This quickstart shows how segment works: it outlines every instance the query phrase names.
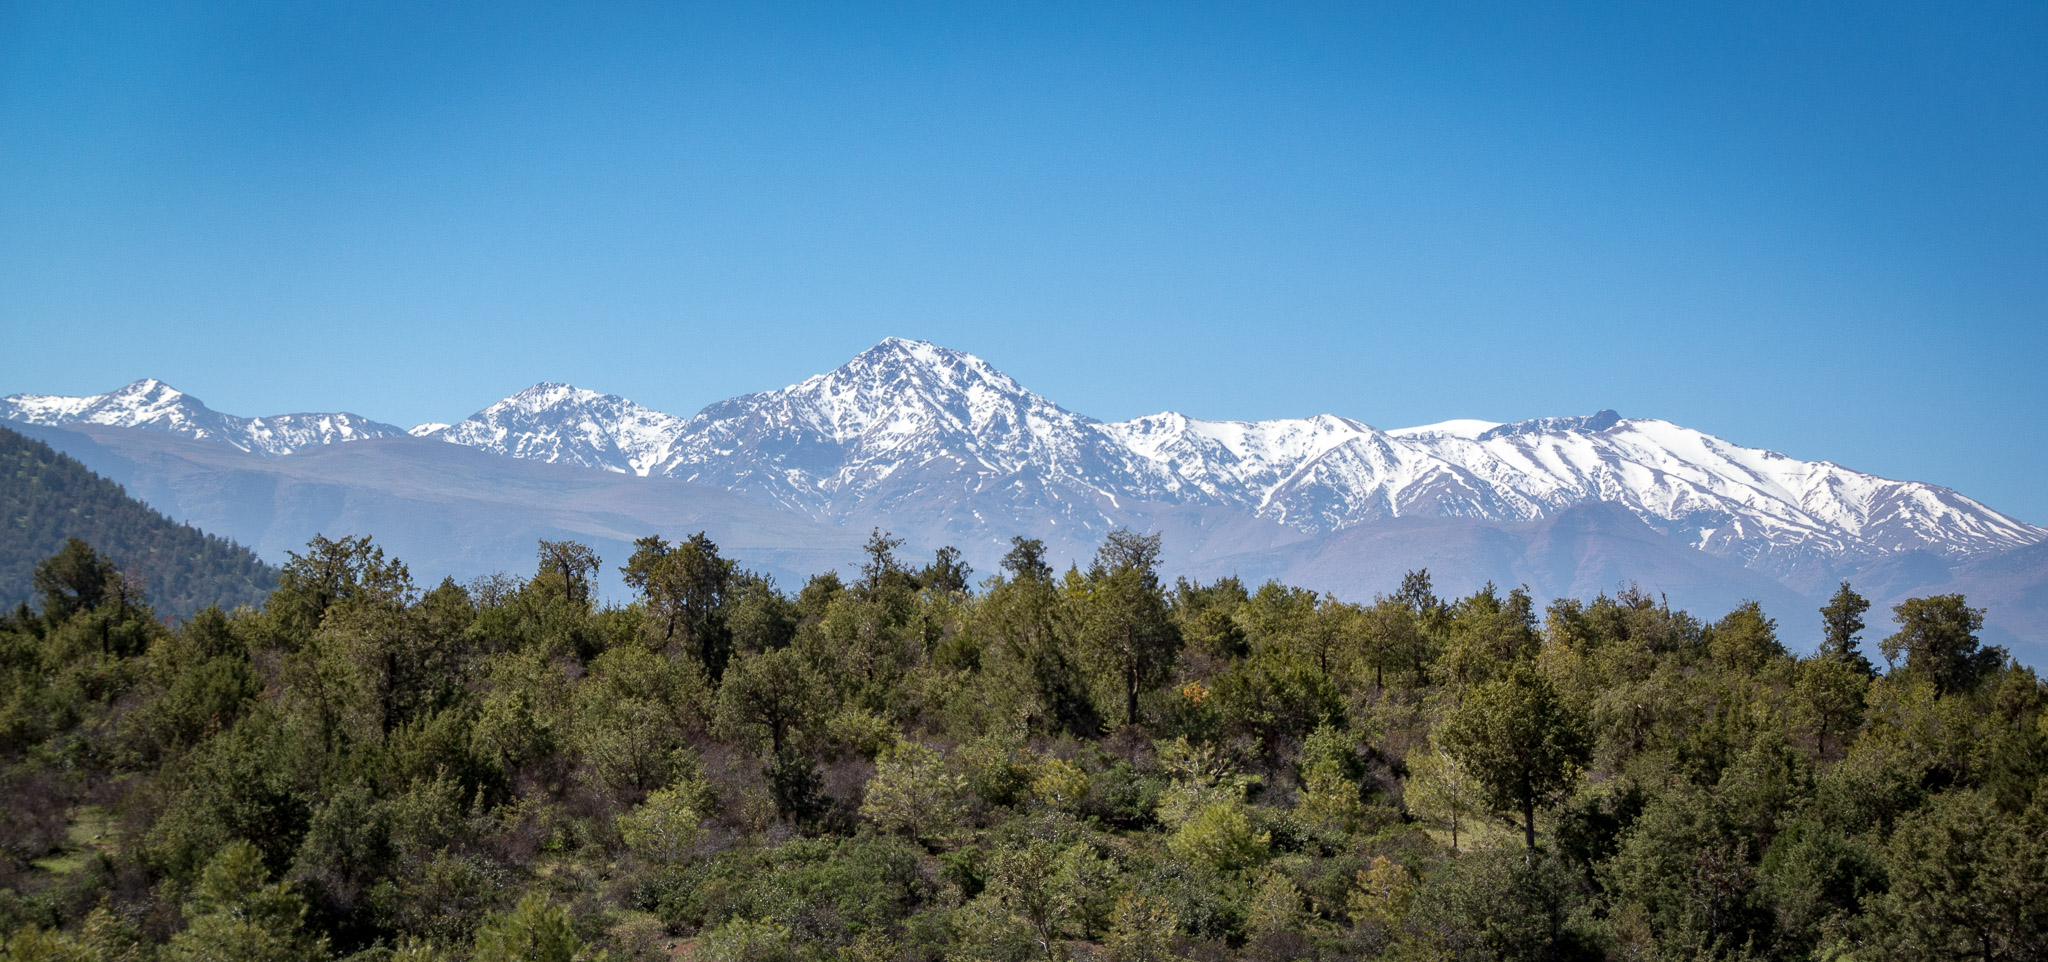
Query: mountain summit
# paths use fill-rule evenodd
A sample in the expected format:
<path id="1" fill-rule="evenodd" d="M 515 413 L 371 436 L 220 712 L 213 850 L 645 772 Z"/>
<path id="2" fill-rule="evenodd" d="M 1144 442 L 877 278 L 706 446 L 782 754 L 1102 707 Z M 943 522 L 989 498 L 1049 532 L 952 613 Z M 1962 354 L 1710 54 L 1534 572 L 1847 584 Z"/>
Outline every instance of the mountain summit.
<path id="1" fill-rule="evenodd" d="M 1098 423 L 1031 392 L 978 357 L 925 342 L 889 338 L 834 370 L 779 390 L 742 396 L 708 406 L 692 420 L 662 474 L 720 485 L 821 517 L 847 517 L 872 497 L 917 497 L 916 490 L 943 488 L 950 498 L 979 496 L 1014 502 L 1016 493 L 999 490 L 1006 485 L 1064 490 L 1068 500 L 1152 487 L 1133 473 L 1128 453 L 1098 429 Z"/>
<path id="2" fill-rule="evenodd" d="M 505 455 L 645 476 L 668 455 L 670 448 L 683 429 L 685 419 L 653 410 L 614 395 L 606 395 L 565 384 L 542 382 L 493 404 L 454 424 L 422 432 L 418 435 L 479 448 Z"/>
<path id="3" fill-rule="evenodd" d="M 284 456 L 311 446 L 365 439 L 406 435 L 405 429 L 347 413 L 297 413 L 251 418 L 223 414 L 206 407 L 198 398 L 184 393 L 159 380 L 147 377 L 105 394 L 82 397 L 18 394 L 0 398 L 0 419 L 47 426 L 87 424 L 158 430 L 194 439 L 227 444 L 243 451 L 266 456 Z"/>
<path id="4" fill-rule="evenodd" d="M 1613 410 L 1503 424 L 1465 420 L 1390 431 L 1337 415 L 1261 421 L 1208 421 L 1170 412 L 1107 423 L 1062 408 L 974 355 L 921 341 L 888 338 L 833 370 L 785 387 L 713 403 L 688 420 L 567 384 L 539 383 L 449 426 L 421 425 L 417 436 L 519 458 L 710 484 L 820 520 L 843 524 L 875 523 L 975 546 L 1025 531 L 1086 545 L 1118 525 L 1153 525 L 1166 516 L 1205 532 L 1256 521 L 1274 544 L 1393 519 L 1456 519 L 1506 524 L 1541 522 L 1586 505 L 1613 505 L 1670 538 L 1776 578 L 1920 551 L 1956 563 L 2048 540 L 2048 530 L 2023 524 L 1943 486 L 1892 480 L 1741 445 L 1657 419 L 1623 417 Z M 111 394 L 80 398 L 18 395 L 0 400 L 0 417 L 37 424 L 89 423 L 167 431 L 277 457 L 313 445 L 408 433 L 344 413 L 248 419 L 222 415 L 157 381 L 139 381 Z"/>

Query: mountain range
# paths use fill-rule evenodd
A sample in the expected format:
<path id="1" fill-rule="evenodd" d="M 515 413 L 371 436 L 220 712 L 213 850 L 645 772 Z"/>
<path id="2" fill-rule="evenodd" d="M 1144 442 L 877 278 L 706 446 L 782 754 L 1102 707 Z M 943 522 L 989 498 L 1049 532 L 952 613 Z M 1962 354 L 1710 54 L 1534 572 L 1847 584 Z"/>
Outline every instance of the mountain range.
<path id="1" fill-rule="evenodd" d="M 1490 579 L 1555 595 L 1611 590 L 1626 577 L 1703 607 L 1756 598 L 1804 622 L 1794 607 L 1866 573 L 1906 592 L 2048 542 L 2048 533 L 1939 485 L 1885 478 L 1738 444 L 1659 419 L 1623 417 L 1613 411 L 1504 424 L 1467 420 L 1385 430 L 1339 415 L 1259 421 L 1209 421 L 1169 412 L 1109 423 L 1062 408 L 972 354 L 891 337 L 834 370 L 780 389 L 719 401 L 686 418 L 567 384 L 540 383 L 452 423 L 403 428 L 344 413 L 238 417 L 220 413 L 154 379 L 91 397 L 16 395 L 0 399 L 0 419 L 84 438 L 79 446 L 122 453 L 112 471 L 176 501 L 187 518 L 213 515 L 229 535 L 269 553 L 278 537 L 211 507 L 190 479 L 238 473 L 315 484 L 304 458 L 322 453 L 322 483 L 390 496 L 408 469 L 429 474 L 457 463 L 479 503 L 561 473 L 621 475 L 605 491 L 654 490 L 613 526 L 665 498 L 727 506 L 729 537 L 761 527 L 810 532 L 815 562 L 849 549 L 871 525 L 891 529 L 921 548 L 953 543 L 987 571 L 1015 533 L 1036 536 L 1076 558 L 1120 525 L 1164 533 L 1170 567 L 1199 577 L 1232 572 L 1356 594 L 1389 589 L 1404 568 L 1430 565 L 1448 590 Z M 2002 575 L 2014 611 L 2042 609 L 2040 621 L 1994 612 L 2005 641 L 2048 636 L 2048 605 Z M 422 547 L 428 557 L 490 559 L 498 552 L 455 543 Z M 549 465 L 554 473 L 490 469 L 508 460 Z M 476 460 L 435 455 L 451 446 L 498 458 Z M 796 552 L 796 543 L 780 536 L 754 540 Z M 339 460 L 324 452 L 347 448 L 362 456 Z"/>

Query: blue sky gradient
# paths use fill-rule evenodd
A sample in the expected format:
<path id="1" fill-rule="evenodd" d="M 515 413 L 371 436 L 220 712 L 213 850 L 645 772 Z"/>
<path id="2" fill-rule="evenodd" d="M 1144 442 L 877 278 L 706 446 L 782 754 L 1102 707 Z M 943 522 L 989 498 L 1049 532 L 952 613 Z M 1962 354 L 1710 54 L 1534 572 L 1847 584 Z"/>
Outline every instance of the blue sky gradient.
<path id="1" fill-rule="evenodd" d="M 399 424 L 455 419 L 537 380 L 566 380 L 678 413 L 825 370 L 889 334 L 975 351 L 1070 409 L 1109 419 L 1168 409 L 1219 419 L 1341 413 L 1387 428 L 1464 416 L 1503 420 L 1614 408 L 1861 470 L 1948 484 L 2029 522 L 2048 523 L 2048 386 L 2048 5 L 1842 3 L 1534 5 L 1520 4 L 752 4 L 82 3 L 21 0 L 0 7 L 0 392 L 93 393 L 156 375 L 234 414 L 343 409 Z"/>

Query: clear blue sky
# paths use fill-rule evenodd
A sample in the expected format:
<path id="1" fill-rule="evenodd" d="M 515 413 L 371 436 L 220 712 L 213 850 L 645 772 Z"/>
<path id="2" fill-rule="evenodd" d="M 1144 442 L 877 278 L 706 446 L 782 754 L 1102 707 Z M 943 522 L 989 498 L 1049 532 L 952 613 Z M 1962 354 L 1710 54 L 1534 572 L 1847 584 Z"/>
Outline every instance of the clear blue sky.
<path id="1" fill-rule="evenodd" d="M 1502 420 L 1613 408 L 1863 470 L 1946 483 L 2026 520 L 2048 524 L 2048 4 L 1614 4 L 1554 12 L 1552 4 L 827 4 L 766 10 L 767 4 L 86 3 L 10 0 L 0 13 L 0 392 L 93 393 L 156 375 L 234 414 L 346 409 L 398 424 L 456 419 L 535 380 L 566 380 L 676 412 L 819 372 L 892 333 L 975 351 L 1071 409 L 1111 419 L 1171 408 L 1206 417 L 1254 418 L 1336 412 L 1388 427 L 1466 416 Z"/>

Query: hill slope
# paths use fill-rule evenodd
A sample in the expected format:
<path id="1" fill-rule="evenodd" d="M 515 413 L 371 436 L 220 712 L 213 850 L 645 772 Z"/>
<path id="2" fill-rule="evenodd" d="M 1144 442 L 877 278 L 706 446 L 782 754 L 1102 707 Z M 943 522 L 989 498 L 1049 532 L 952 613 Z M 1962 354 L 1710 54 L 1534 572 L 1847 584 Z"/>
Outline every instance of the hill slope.
<path id="1" fill-rule="evenodd" d="M 33 567 L 74 536 L 92 545 L 145 585 L 148 599 L 158 614 L 183 618 L 211 603 L 226 607 L 258 603 L 274 587 L 276 572 L 243 547 L 173 520 L 128 495 L 120 485 L 94 474 L 79 462 L 15 431 L 0 428 L 0 602 L 8 606 L 31 599 Z"/>

